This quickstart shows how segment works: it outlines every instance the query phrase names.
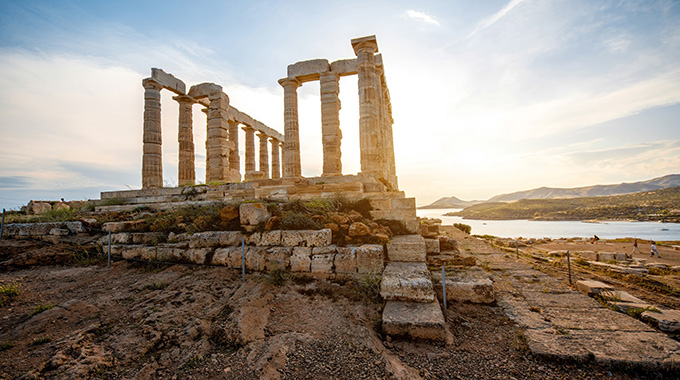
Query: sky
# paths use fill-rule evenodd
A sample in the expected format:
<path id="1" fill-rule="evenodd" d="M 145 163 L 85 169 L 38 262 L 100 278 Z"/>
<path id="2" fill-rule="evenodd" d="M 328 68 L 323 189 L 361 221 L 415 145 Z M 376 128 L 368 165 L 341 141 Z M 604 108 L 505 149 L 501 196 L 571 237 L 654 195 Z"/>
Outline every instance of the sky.
<path id="1" fill-rule="evenodd" d="M 285 77 L 288 64 L 321 57 L 331 61 L 355 57 L 349 40 L 376 34 L 393 105 L 395 158 L 400 189 L 423 206 L 447 195 L 470 200 L 543 186 L 571 187 L 632 182 L 680 172 L 680 1 L 537 0 L 433 1 L 178 1 L 0 1 L 0 208 L 17 209 L 32 199 L 67 200 L 97 199 L 101 191 L 141 188 L 143 81 L 156 66 L 192 85 L 204 82 L 220 83 L 233 106 L 283 133 L 283 90 L 276 80 Z M 306 82 L 298 91 L 303 176 L 318 176 L 322 169 L 321 120 L 318 82 Z M 358 79 L 351 75 L 340 80 L 343 174 L 359 173 Z M 177 186 L 177 105 L 169 91 L 162 91 L 163 162 L 165 186 Z M 205 116 L 196 105 L 193 109 L 197 180 L 205 180 Z"/>

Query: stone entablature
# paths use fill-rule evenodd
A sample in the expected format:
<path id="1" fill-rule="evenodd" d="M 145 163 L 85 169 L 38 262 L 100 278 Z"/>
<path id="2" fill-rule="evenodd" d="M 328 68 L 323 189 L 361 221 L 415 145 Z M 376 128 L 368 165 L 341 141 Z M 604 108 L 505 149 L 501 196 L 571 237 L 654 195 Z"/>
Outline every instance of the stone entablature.
<path id="1" fill-rule="evenodd" d="M 368 36 L 351 40 L 357 58 L 340 60 L 330 63 L 325 58 L 298 62 L 287 67 L 287 77 L 278 80 L 284 91 L 284 124 L 285 136 L 283 177 L 288 178 L 301 177 L 298 110 L 297 105 L 297 88 L 306 82 L 319 80 L 320 84 L 322 137 L 323 149 L 323 177 L 342 175 L 341 149 L 342 134 L 339 123 L 340 101 L 338 97 L 340 76 L 358 75 L 359 81 L 360 115 L 359 119 L 360 137 L 361 173 L 375 176 L 391 189 L 398 189 L 394 153 L 392 126 L 393 122 L 391 101 L 384 72 L 382 56 L 378 52 L 376 36 Z"/>
<path id="2" fill-rule="evenodd" d="M 145 91 L 142 173 L 142 188 L 163 188 L 162 163 L 162 144 L 160 91 L 166 88 L 177 95 L 172 98 L 179 103 L 178 137 L 179 147 L 178 182 L 180 186 L 195 184 L 195 173 L 192 116 L 192 104 L 199 104 L 205 107 L 204 111 L 207 115 L 206 161 L 206 183 L 217 182 L 240 182 L 242 178 L 240 171 L 240 159 L 238 151 L 238 126 L 242 125 L 247 135 L 256 131 L 265 143 L 260 145 L 260 172 L 254 170 L 254 146 L 246 145 L 246 168 L 245 179 L 258 178 L 270 178 L 268 147 L 268 142 L 272 143 L 272 153 L 271 178 L 281 178 L 279 158 L 272 155 L 279 154 L 279 147 L 286 141 L 283 135 L 229 104 L 229 98 L 223 91 L 221 86 L 213 83 L 203 83 L 192 86 L 187 93 L 184 82 L 158 68 L 152 68 L 150 77 L 142 81 Z"/>

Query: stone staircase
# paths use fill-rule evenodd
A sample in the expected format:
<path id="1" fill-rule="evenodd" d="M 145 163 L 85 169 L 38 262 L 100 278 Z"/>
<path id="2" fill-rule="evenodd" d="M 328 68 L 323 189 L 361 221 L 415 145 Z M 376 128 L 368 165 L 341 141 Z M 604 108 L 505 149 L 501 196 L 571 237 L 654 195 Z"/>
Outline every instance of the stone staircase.
<path id="1" fill-rule="evenodd" d="M 387 302 L 383 312 L 383 328 L 386 334 L 421 339 L 446 341 L 448 334 L 443 314 L 433 288 L 433 284 L 426 263 L 426 248 L 424 239 L 419 235 L 403 235 L 394 237 L 387 247 L 387 262 L 381 282 L 381 295 Z"/>

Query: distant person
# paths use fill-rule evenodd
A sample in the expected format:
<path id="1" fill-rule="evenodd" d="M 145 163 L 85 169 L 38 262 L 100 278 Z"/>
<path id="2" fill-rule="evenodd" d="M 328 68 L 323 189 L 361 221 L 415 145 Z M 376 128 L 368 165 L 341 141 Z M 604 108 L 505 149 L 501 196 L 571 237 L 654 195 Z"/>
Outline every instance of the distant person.
<path id="1" fill-rule="evenodd" d="M 654 241 L 652 241 L 651 244 L 651 257 L 653 257 L 656 252 L 657 257 L 660 258 L 660 256 L 657 250 L 656 245 Z"/>
<path id="2" fill-rule="evenodd" d="M 594 244 L 595 242 L 600 240 L 600 238 L 596 235 L 595 234 L 591 240 L 591 244 Z"/>
<path id="3" fill-rule="evenodd" d="M 634 238 L 633 249 L 631 254 L 635 253 L 636 249 L 638 253 L 641 254 L 641 252 L 638 246 L 638 240 Z"/>

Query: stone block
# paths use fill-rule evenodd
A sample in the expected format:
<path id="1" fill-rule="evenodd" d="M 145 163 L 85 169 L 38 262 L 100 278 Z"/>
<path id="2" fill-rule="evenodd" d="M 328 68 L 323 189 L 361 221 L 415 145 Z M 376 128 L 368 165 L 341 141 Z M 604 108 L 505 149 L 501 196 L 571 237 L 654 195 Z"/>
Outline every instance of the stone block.
<path id="1" fill-rule="evenodd" d="M 348 183 L 328 183 L 322 185 L 322 191 L 335 193 L 336 192 L 359 192 L 363 191 L 363 185 L 359 182 L 352 182 Z"/>
<path id="2" fill-rule="evenodd" d="M 609 300 L 608 305 L 612 306 L 613 310 L 619 311 L 623 313 L 627 313 L 629 311 L 627 310 L 636 309 L 644 309 L 649 307 L 653 307 L 649 304 L 643 302 L 643 303 L 618 302 L 611 301 L 610 302 Z"/>
<path id="3" fill-rule="evenodd" d="M 52 205 L 48 202 L 44 201 L 35 201 L 31 200 L 28 204 L 27 207 L 27 213 L 30 214 L 41 214 L 46 212 L 52 209 Z"/>
<path id="4" fill-rule="evenodd" d="M 652 310 L 649 310 L 642 313 L 642 320 L 647 321 L 658 327 L 659 329 L 663 331 L 672 333 L 676 333 L 680 332 L 680 311 L 676 310 L 663 310 L 656 309 Z"/>
<path id="5" fill-rule="evenodd" d="M 410 198 L 393 198 L 391 201 L 391 208 L 397 210 L 397 209 L 402 210 L 415 210 L 416 206 L 416 199 L 412 197 Z"/>
<path id="6" fill-rule="evenodd" d="M 284 246 L 293 247 L 297 246 L 318 247 L 327 246 L 331 244 L 332 240 L 332 230 L 325 228 L 327 229 L 315 230 L 285 230 L 281 232 L 281 244 Z"/>
<path id="7" fill-rule="evenodd" d="M 387 264 L 382 276 L 380 293 L 383 298 L 388 301 L 423 302 L 433 302 L 435 298 L 432 282 L 430 278 L 430 274 L 425 263 L 414 263 L 392 262 Z"/>
<path id="8" fill-rule="evenodd" d="M 184 258 L 189 262 L 197 264 L 205 264 L 208 254 L 213 252 L 213 249 L 209 248 L 193 248 L 184 252 Z"/>
<path id="9" fill-rule="evenodd" d="M 230 268 L 241 268 L 242 262 L 242 248 L 239 246 L 231 246 L 229 247 L 216 249 L 213 257 L 212 262 L 215 265 L 222 265 L 226 266 Z"/>
<path id="10" fill-rule="evenodd" d="M 165 72 L 161 69 L 156 68 L 152 68 L 152 79 L 153 79 L 165 88 L 178 94 L 186 94 L 186 86 L 184 82 L 175 77 L 171 74 Z"/>
<path id="11" fill-rule="evenodd" d="M 611 252 L 598 252 L 597 257 L 597 261 L 602 262 L 607 262 L 613 260 L 615 260 L 615 254 Z"/>
<path id="12" fill-rule="evenodd" d="M 616 289 L 610 285 L 598 281 L 584 280 L 580 280 L 582 281 L 577 281 L 576 285 L 576 289 L 582 293 L 586 294 L 590 296 L 599 294 L 604 291 L 615 291 Z"/>
<path id="13" fill-rule="evenodd" d="M 287 70 L 288 78 L 296 78 L 302 82 L 310 81 L 319 79 L 319 74 L 321 73 L 330 71 L 330 65 L 327 59 L 314 59 L 305 61 L 297 62 L 288 66 Z"/>
<path id="14" fill-rule="evenodd" d="M 440 243 L 438 239 L 423 239 L 425 240 L 426 250 L 426 254 L 439 254 L 440 252 Z"/>
<path id="15" fill-rule="evenodd" d="M 254 233 L 244 235 L 244 241 L 246 245 L 260 245 L 262 234 L 261 232 L 252 232 Z"/>
<path id="16" fill-rule="evenodd" d="M 49 230 L 49 235 L 54 236 L 68 236 L 70 233 L 71 232 L 67 229 L 63 228 L 53 228 Z"/>
<path id="17" fill-rule="evenodd" d="M 206 232 L 196 233 L 188 236 L 190 248 L 204 248 L 209 247 L 232 246 L 240 245 L 242 234 L 238 231 L 210 231 Z"/>
<path id="18" fill-rule="evenodd" d="M 140 253 L 140 254 L 139 258 L 143 260 L 150 261 L 155 261 L 157 258 L 157 251 L 156 247 L 150 246 L 144 246 L 140 248 L 139 247 Z"/>
<path id="19" fill-rule="evenodd" d="M 334 263 L 335 273 L 342 274 L 352 274 L 357 273 L 357 262 L 356 255 L 357 247 L 338 247 L 334 259 Z"/>
<path id="20" fill-rule="evenodd" d="M 265 268 L 267 271 L 278 270 L 288 270 L 290 267 L 290 259 L 292 254 L 293 248 L 291 247 L 273 247 L 268 249 L 268 252 L 266 258 Z"/>
<path id="21" fill-rule="evenodd" d="M 613 290 L 602 290 L 599 294 L 604 300 L 616 302 L 635 303 L 641 304 L 645 302 L 625 291 Z"/>
<path id="22" fill-rule="evenodd" d="M 614 256 L 615 256 L 615 260 L 620 261 L 627 261 L 628 257 L 625 253 L 615 253 Z"/>
<path id="23" fill-rule="evenodd" d="M 290 259 L 291 271 L 298 272 L 310 272 L 311 268 L 311 262 L 312 248 L 306 247 L 293 247 L 292 254 Z"/>
<path id="24" fill-rule="evenodd" d="M 383 272 L 384 266 L 384 250 L 382 245 L 372 244 L 365 244 L 356 248 L 355 252 L 357 271 L 360 274 L 378 274 Z"/>
<path id="25" fill-rule="evenodd" d="M 390 261 L 397 262 L 397 261 L 404 262 L 425 262 L 426 258 L 426 248 L 424 239 L 419 235 L 403 235 L 399 236 L 394 236 L 389 244 L 387 244 L 387 256 Z"/>
<path id="26" fill-rule="evenodd" d="M 268 246 L 277 246 L 281 245 L 281 230 L 273 230 L 271 231 L 266 231 L 261 233 L 260 243 L 257 245 Z"/>
<path id="27" fill-rule="evenodd" d="M 87 231 L 83 223 L 79 221 L 71 221 L 69 222 L 64 222 L 62 227 L 60 228 L 65 228 L 69 230 L 72 234 L 86 233 Z"/>
<path id="28" fill-rule="evenodd" d="M 446 295 L 447 301 L 464 302 L 483 304 L 493 303 L 495 300 L 495 295 L 492 282 L 484 272 L 464 272 L 462 273 L 447 275 L 446 282 Z M 439 283 L 435 283 L 435 288 L 440 300 L 443 296 L 441 284 L 441 279 Z"/>
<path id="29" fill-rule="evenodd" d="M 577 251 L 579 252 L 575 252 L 575 254 L 586 260 L 593 261 L 597 261 L 597 253 L 592 251 Z"/>
<path id="30" fill-rule="evenodd" d="M 154 245 L 166 240 L 165 234 L 158 232 L 152 232 L 148 233 L 129 233 L 133 244 L 137 244 Z"/>
<path id="31" fill-rule="evenodd" d="M 311 258 L 311 273 L 324 274 L 330 274 L 334 272 L 333 264 L 335 253 L 325 253 L 323 254 L 313 254 Z"/>
<path id="32" fill-rule="evenodd" d="M 171 247 L 156 247 L 157 256 L 157 260 L 167 262 L 181 262 L 183 258 L 184 249 L 175 248 Z"/>
<path id="33" fill-rule="evenodd" d="M 138 245 L 113 245 L 112 248 L 112 254 L 118 254 L 125 259 L 142 259 L 143 254 L 143 250 L 145 247 Z"/>
<path id="34" fill-rule="evenodd" d="M 263 247 L 246 247 L 245 252 L 245 260 L 246 268 L 250 270 L 262 272 L 266 269 L 266 261 L 267 249 Z"/>
<path id="35" fill-rule="evenodd" d="M 125 229 L 125 222 L 107 222 L 102 225 L 102 229 L 105 231 L 113 233 L 119 232 L 123 232 Z"/>
<path id="36" fill-rule="evenodd" d="M 377 198 L 373 199 L 370 199 L 370 203 L 374 210 L 390 210 L 392 207 L 392 200 L 388 198 L 384 199 L 382 198 Z"/>
<path id="37" fill-rule="evenodd" d="M 112 233 L 111 236 L 111 244 L 130 244 L 134 243 L 134 242 L 132 234 L 128 233 Z M 105 244 L 108 244 L 108 236 L 104 236 L 102 239 L 104 240 Z M 140 242 L 136 243 L 134 244 L 144 244 Z"/>
<path id="38" fill-rule="evenodd" d="M 439 304 L 436 300 L 426 303 L 400 302 L 388 301 L 385 306 L 382 319 L 383 323 L 383 329 L 387 335 L 400 336 L 406 336 L 417 339 L 445 341 L 447 333 L 445 321 Z"/>
<path id="39" fill-rule="evenodd" d="M 345 59 L 343 60 L 339 60 L 335 61 L 330 64 L 330 69 L 334 72 L 341 76 L 354 75 L 358 74 L 357 63 L 357 59 Z"/>
<path id="40" fill-rule="evenodd" d="M 240 223 L 243 225 L 250 225 L 255 226 L 266 221 L 271 215 L 263 203 L 244 203 L 239 206 Z"/>

